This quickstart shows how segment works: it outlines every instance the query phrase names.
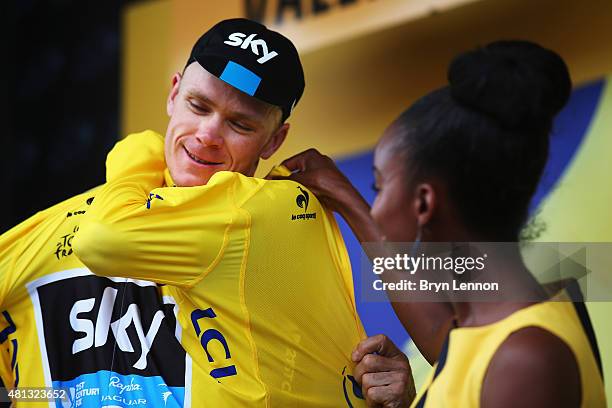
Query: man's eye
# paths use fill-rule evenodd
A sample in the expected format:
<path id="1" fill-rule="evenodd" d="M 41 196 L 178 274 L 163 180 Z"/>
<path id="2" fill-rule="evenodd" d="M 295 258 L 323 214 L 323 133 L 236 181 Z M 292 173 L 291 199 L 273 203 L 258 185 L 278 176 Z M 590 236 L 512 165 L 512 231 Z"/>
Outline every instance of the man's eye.
<path id="1" fill-rule="evenodd" d="M 230 123 L 236 128 L 240 131 L 246 132 L 250 132 L 253 131 L 253 128 L 249 126 L 238 121 L 231 121 Z"/>
<path id="2" fill-rule="evenodd" d="M 377 183 L 373 183 L 371 186 L 372 190 L 376 193 L 378 194 L 380 192 L 380 188 L 375 184 Z"/>
<path id="3" fill-rule="evenodd" d="M 191 109 L 199 113 L 202 113 L 207 111 L 208 110 L 204 107 L 197 104 L 190 100 L 187 101 Z"/>

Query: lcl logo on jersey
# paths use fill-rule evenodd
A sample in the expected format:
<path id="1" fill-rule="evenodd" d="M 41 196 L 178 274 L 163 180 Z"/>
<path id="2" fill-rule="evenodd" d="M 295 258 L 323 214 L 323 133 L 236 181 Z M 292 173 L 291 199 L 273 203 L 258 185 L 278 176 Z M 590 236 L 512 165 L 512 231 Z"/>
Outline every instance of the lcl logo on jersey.
<path id="1" fill-rule="evenodd" d="M 262 39 L 254 39 L 258 34 L 253 34 L 247 35 L 243 33 L 237 32 L 229 35 L 228 40 L 224 41 L 225 44 L 246 49 L 250 46 L 252 52 L 259 57 L 261 49 L 262 56 L 256 60 L 258 63 L 263 64 L 279 54 L 275 51 L 269 51 L 267 43 Z"/>

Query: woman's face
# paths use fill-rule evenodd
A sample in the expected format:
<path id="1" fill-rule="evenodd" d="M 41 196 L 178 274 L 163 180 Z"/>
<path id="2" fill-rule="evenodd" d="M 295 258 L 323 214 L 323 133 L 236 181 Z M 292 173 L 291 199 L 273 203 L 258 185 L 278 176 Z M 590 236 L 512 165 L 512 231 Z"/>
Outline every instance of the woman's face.
<path id="1" fill-rule="evenodd" d="M 417 219 L 412 209 L 414 200 L 406 175 L 406 160 L 405 155 L 399 152 L 397 140 L 398 125 L 392 124 L 386 130 L 377 145 L 374 155 L 374 164 L 375 186 L 377 193 L 374 203 L 371 209 L 371 214 L 388 242 L 411 242 L 415 240 L 417 228 Z"/>

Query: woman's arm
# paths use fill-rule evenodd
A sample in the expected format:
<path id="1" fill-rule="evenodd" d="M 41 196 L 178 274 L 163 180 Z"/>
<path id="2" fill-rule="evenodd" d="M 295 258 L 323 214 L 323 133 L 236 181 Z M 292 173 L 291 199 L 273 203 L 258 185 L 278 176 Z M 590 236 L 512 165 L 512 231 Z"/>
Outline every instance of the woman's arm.
<path id="1" fill-rule="evenodd" d="M 336 166 L 331 158 L 323 155 L 314 149 L 310 149 L 286 160 L 282 163 L 292 174 L 285 177 L 275 176 L 271 178 L 282 178 L 294 180 L 310 189 L 325 206 L 339 213 L 346 221 L 370 258 L 377 255 L 369 252 L 371 246 L 364 246 L 364 243 L 384 243 L 384 238 L 378 227 L 370 215 L 370 206 L 357 190 L 346 177 Z M 404 327 L 409 334 L 424 357 L 432 364 L 436 361 L 448 332 L 452 326 L 453 316 L 452 308 L 447 304 L 439 302 L 392 302 L 392 307 Z M 383 279 L 393 279 L 393 274 L 384 273 Z"/>
<path id="2" fill-rule="evenodd" d="M 483 381 L 481 393 L 481 407 L 486 408 L 539 407 L 581 407 L 581 386 L 580 371 L 573 353 L 566 343 L 552 333 L 538 327 L 530 327 L 519 330 L 508 337 L 497 350 L 491 360 Z"/>

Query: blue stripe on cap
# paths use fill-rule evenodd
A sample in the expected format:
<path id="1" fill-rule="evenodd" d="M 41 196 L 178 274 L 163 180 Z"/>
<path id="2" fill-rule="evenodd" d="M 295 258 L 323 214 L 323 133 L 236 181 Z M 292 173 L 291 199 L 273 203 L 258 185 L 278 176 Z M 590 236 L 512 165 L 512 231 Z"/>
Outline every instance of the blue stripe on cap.
<path id="1" fill-rule="evenodd" d="M 236 63 L 229 61 L 221 75 L 220 79 L 240 90 L 252 96 L 254 95 L 261 81 L 260 77 L 246 68 Z"/>

